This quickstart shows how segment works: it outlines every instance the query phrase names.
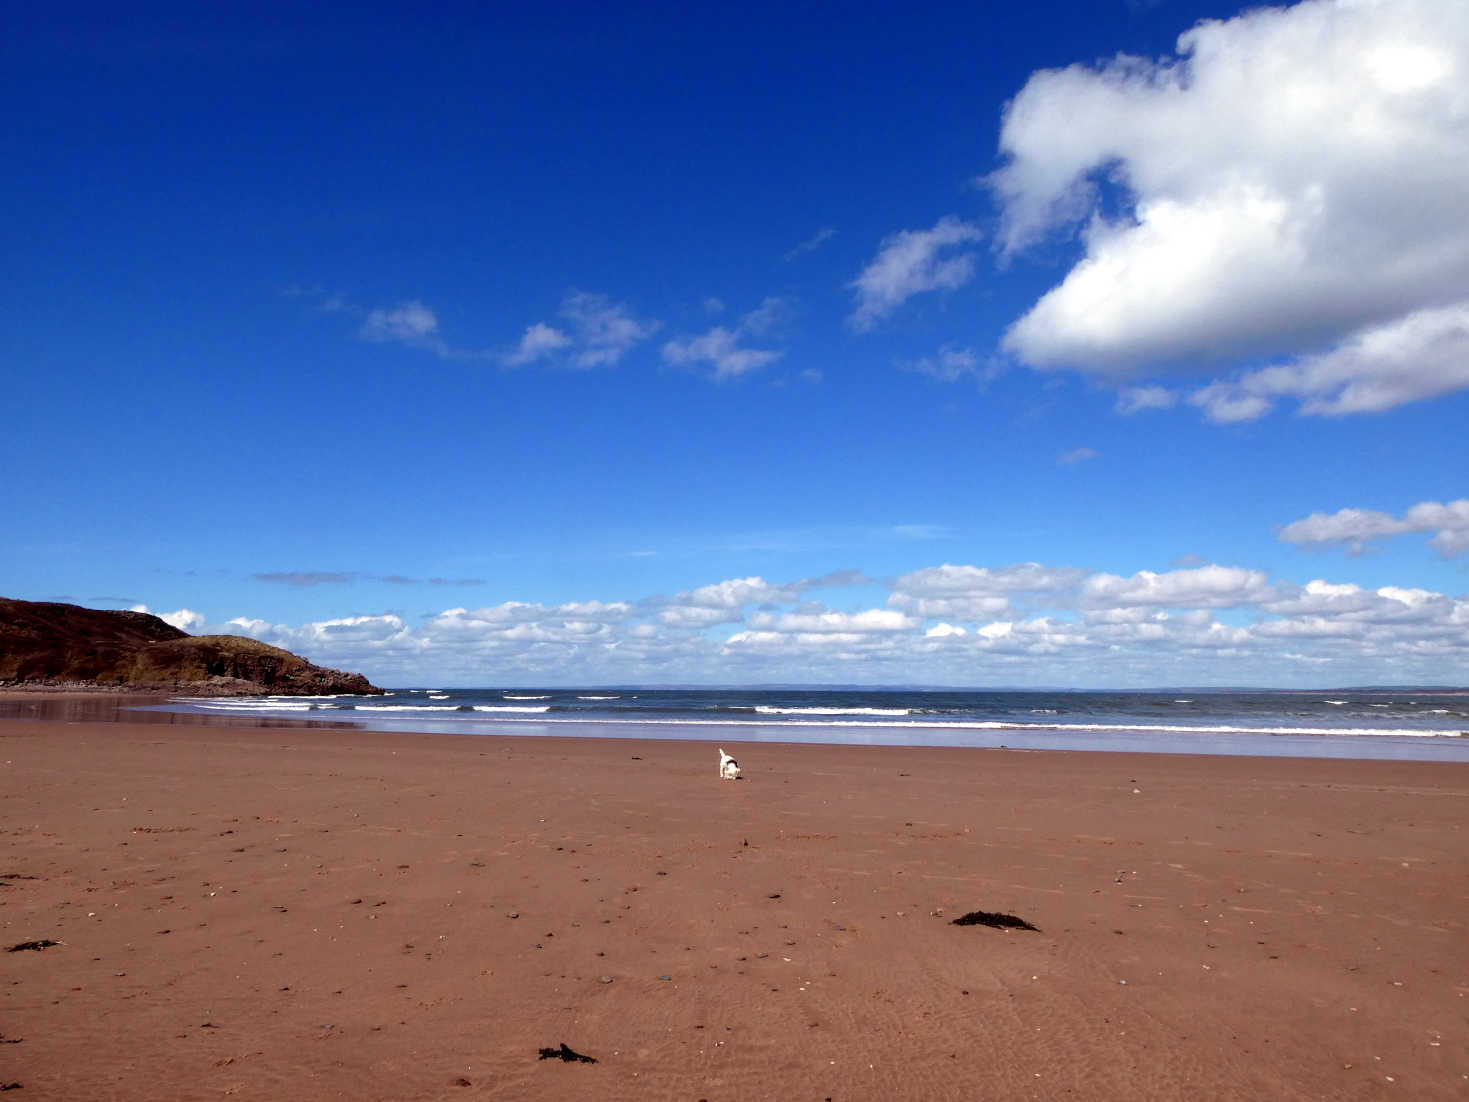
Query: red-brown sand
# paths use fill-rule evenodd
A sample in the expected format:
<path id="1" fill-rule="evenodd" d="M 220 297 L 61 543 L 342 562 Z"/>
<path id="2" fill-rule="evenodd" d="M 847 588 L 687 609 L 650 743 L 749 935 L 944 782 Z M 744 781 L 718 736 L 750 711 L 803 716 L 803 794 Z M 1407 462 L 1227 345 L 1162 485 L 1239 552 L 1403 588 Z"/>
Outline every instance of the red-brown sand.
<path id="1" fill-rule="evenodd" d="M 20 1084 L 20 1100 L 349 1099 L 1462 1099 L 1469 1096 L 1469 765 L 728 743 L 748 779 L 719 781 L 714 744 L 389 734 L 299 727 L 208 726 L 171 716 L 172 722 L 0 722 L 0 1086 Z M 950 920 L 974 909 L 1017 914 L 1040 932 L 954 926 Z M 538 1058 L 564 1043 L 596 1064 Z"/>

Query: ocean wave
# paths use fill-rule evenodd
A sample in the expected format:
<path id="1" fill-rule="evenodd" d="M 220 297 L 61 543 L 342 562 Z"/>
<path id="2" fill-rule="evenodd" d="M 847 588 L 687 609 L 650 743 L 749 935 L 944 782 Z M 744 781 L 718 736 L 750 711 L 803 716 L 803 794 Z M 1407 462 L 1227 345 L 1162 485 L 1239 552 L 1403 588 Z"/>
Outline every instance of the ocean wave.
<path id="1" fill-rule="evenodd" d="M 321 710 L 321 705 L 307 701 L 234 700 L 224 699 L 220 700 L 190 700 L 185 702 L 209 711 L 238 712 L 302 711 Z"/>
<path id="2" fill-rule="evenodd" d="M 1256 737 L 1273 736 L 1350 739 L 1454 739 L 1469 737 L 1469 731 L 1444 727 L 1401 727 L 1369 722 L 1357 726 L 1268 722 L 1254 723 L 1202 721 L 1195 723 L 1078 722 L 1041 718 L 1045 710 L 1032 711 L 1033 719 L 967 719 L 916 709 L 762 705 L 753 707 L 726 706 L 700 715 L 602 714 L 567 711 L 553 704 L 385 704 L 372 697 L 334 703 L 328 698 L 276 698 L 179 698 L 172 703 L 182 708 L 212 713 L 256 715 L 352 711 L 355 721 L 370 724 L 373 717 L 420 716 L 426 721 L 468 726 L 477 721 L 563 727 L 737 728 L 760 729 L 766 738 L 786 729 L 826 729 L 835 737 L 844 729 L 862 732 L 865 738 L 879 732 L 997 732 L 1157 736 L 1184 742 L 1215 737 Z M 550 696 L 523 696 L 505 699 L 548 700 Z"/>
<path id="3" fill-rule="evenodd" d="M 617 700 L 621 698 L 619 695 L 579 695 L 576 699 L 586 701 L 606 701 Z"/>
<path id="4" fill-rule="evenodd" d="M 457 709 L 452 705 L 433 704 L 412 705 L 408 704 L 394 705 L 363 705 L 355 706 L 354 710 L 360 714 L 410 712 L 432 712 L 444 714 L 453 712 Z"/>
<path id="5" fill-rule="evenodd" d="M 548 695 L 520 695 L 505 693 L 502 698 L 506 700 L 523 701 L 531 701 L 548 700 L 552 698 Z"/>
<path id="6" fill-rule="evenodd" d="M 755 714 L 770 715 L 891 716 L 907 716 L 912 714 L 912 710 L 907 708 L 895 709 L 869 708 L 843 708 L 814 706 L 810 707 L 783 707 L 760 705 L 752 709 Z"/>

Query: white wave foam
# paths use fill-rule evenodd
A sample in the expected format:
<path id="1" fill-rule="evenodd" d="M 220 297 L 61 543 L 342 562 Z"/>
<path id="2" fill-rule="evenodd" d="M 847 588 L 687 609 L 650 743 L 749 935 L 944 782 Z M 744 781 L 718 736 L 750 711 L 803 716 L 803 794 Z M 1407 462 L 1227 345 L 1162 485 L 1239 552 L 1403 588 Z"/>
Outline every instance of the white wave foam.
<path id="1" fill-rule="evenodd" d="M 909 710 L 883 709 L 785 709 L 763 706 L 756 710 L 767 715 L 793 717 L 777 719 L 731 716 L 726 718 L 545 716 L 551 706 L 475 705 L 472 712 L 461 706 L 434 704 L 359 705 L 347 715 L 362 721 L 376 714 L 431 713 L 436 721 L 470 722 L 487 713 L 495 715 L 499 722 L 565 726 L 611 725 L 633 727 L 758 727 L 769 732 L 804 727 L 874 731 L 940 730 L 1041 732 L 1091 734 L 1099 733 L 1177 735 L 1205 738 L 1213 736 L 1285 736 L 1412 739 L 1469 737 L 1469 731 L 1386 727 L 1208 725 L 1036 722 L 909 718 Z M 303 699 L 215 698 L 183 698 L 174 702 L 215 712 L 258 714 L 319 710 L 330 713 L 337 709 L 321 707 Z"/>
<path id="2" fill-rule="evenodd" d="M 753 710 L 758 714 L 773 715 L 893 716 L 907 716 L 912 714 L 912 709 L 848 708 L 816 707 L 781 707 L 760 705 Z"/>
<path id="3" fill-rule="evenodd" d="M 319 705 L 308 702 L 263 700 L 257 701 L 240 701 L 224 699 L 225 700 L 196 700 L 187 702 L 210 711 L 256 712 L 261 713 L 275 711 L 299 711 L 320 710 Z"/>
<path id="4" fill-rule="evenodd" d="M 552 699 L 549 695 L 522 695 L 505 693 L 502 698 L 506 700 L 525 701 L 535 701 Z"/>
<path id="5" fill-rule="evenodd" d="M 576 699 L 587 701 L 607 701 L 620 699 L 620 695 L 579 695 Z"/>

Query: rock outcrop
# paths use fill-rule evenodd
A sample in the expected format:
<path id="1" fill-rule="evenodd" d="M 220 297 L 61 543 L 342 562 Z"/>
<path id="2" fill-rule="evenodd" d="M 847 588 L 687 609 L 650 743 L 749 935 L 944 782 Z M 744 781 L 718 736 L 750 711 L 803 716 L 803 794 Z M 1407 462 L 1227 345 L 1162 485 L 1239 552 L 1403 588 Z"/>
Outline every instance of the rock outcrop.
<path id="1" fill-rule="evenodd" d="M 316 666 L 285 650 L 244 637 L 223 635 L 191 636 L 152 615 L 138 612 L 93 610 L 67 604 L 0 599 L 0 685 L 92 686 L 214 695 L 275 695 L 380 694 L 362 675 Z"/>

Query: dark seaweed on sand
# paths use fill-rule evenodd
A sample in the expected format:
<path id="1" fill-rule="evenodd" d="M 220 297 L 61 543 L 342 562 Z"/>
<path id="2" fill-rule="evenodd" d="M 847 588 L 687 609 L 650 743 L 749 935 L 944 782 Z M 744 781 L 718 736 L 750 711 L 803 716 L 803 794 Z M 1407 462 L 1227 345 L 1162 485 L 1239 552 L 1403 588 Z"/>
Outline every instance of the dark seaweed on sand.
<path id="1" fill-rule="evenodd" d="M 538 1050 L 540 1060 L 551 1059 L 559 1059 L 565 1062 L 574 1062 L 597 1063 L 596 1058 L 575 1052 L 562 1042 L 559 1048 L 544 1047 Z"/>
<path id="2" fill-rule="evenodd" d="M 973 911 L 953 920 L 952 924 L 961 926 L 980 925 L 1003 929 L 1019 929 L 1039 932 L 1038 928 L 1026 921 L 1012 914 L 980 911 Z"/>
<path id="3" fill-rule="evenodd" d="M 56 946 L 61 943 L 48 939 L 41 939 L 41 940 L 22 942 L 10 947 L 7 951 L 14 952 L 33 950 L 38 951 L 47 948 Z"/>

